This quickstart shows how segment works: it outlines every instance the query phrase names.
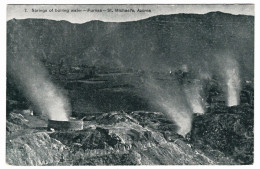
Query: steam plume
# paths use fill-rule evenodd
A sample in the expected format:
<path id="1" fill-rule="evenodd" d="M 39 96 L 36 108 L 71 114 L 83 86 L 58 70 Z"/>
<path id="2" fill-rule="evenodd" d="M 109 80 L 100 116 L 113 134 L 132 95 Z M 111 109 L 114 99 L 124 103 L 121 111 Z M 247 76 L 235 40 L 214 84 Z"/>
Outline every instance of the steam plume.
<path id="1" fill-rule="evenodd" d="M 23 91 L 25 95 L 37 108 L 40 111 L 47 114 L 50 119 L 64 121 L 68 120 L 68 115 L 70 111 L 67 99 L 62 95 L 61 91 L 57 89 L 55 85 L 48 79 L 47 74 L 40 62 L 33 58 L 29 59 L 24 57 L 20 62 L 15 57 L 11 57 L 9 63 L 10 68 L 9 68 L 11 76 L 16 80 L 17 85 L 19 85 Z"/>
<path id="2" fill-rule="evenodd" d="M 64 121 L 68 120 L 69 115 L 71 111 L 70 106 L 66 97 L 62 93 L 61 89 L 58 89 L 50 80 L 47 72 L 41 62 L 37 58 L 33 56 L 35 49 L 32 44 L 34 39 L 28 39 L 26 34 L 22 36 L 18 34 L 18 36 L 8 37 L 12 45 L 8 46 L 7 71 L 8 75 L 14 79 L 18 88 L 23 91 L 26 98 L 31 101 L 36 108 L 43 113 L 48 115 L 49 119 L 56 120 Z M 22 41 L 30 41 L 27 45 Z M 14 27 L 19 30 L 23 28 L 18 28 Z M 18 38 L 23 37 L 25 38 Z"/>
<path id="3" fill-rule="evenodd" d="M 238 68 L 237 64 L 236 64 L 231 67 L 228 67 L 226 71 L 226 77 L 227 93 L 228 99 L 227 97 L 228 105 L 229 106 L 234 106 L 239 104 L 239 100 L 240 86 L 240 81 Z"/>
<path id="4" fill-rule="evenodd" d="M 223 55 L 227 57 L 221 59 L 220 66 L 225 85 L 225 90 L 227 98 L 227 106 L 234 106 L 239 104 L 239 97 L 241 88 L 240 83 L 239 66 L 237 62 L 234 58 L 234 57 L 235 56 L 231 57 L 225 55 Z"/>
<path id="5" fill-rule="evenodd" d="M 200 84 L 196 84 L 192 85 L 189 85 L 184 87 L 184 91 L 188 102 L 193 112 L 193 113 L 197 113 L 202 114 L 204 113 L 204 108 L 203 104 L 204 100 L 201 95 L 202 89 Z"/>
<path id="6" fill-rule="evenodd" d="M 47 114 L 50 119 L 55 120 L 64 121 L 68 120 L 68 115 L 70 112 L 70 107 L 67 100 L 58 88 L 48 79 L 47 74 L 45 70 L 41 64 L 37 59 L 30 57 L 21 59 L 19 62 L 17 57 L 13 57 L 9 59 L 9 68 L 11 76 L 16 80 L 17 85 L 19 85 L 23 91 L 25 95 L 37 108 L 40 112 Z M 27 58 L 31 58 L 30 60 Z"/>
<path id="7" fill-rule="evenodd" d="M 177 87 L 178 86 L 174 84 L 169 88 L 165 86 L 161 87 L 161 85 L 156 82 L 152 79 L 148 79 L 145 83 L 146 94 L 150 94 L 146 96 L 154 105 L 156 105 L 166 113 L 179 128 L 177 132 L 179 134 L 180 134 L 184 136 L 190 131 L 191 127 L 192 117 L 192 113 L 190 109 L 188 108 L 186 100 L 182 93 L 181 89 Z"/>

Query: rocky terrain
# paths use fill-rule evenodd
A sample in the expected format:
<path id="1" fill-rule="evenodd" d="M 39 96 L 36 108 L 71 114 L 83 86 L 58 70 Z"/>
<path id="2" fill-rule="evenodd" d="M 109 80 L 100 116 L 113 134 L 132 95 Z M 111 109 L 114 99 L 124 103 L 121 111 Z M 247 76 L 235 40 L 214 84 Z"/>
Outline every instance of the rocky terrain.
<path id="1" fill-rule="evenodd" d="M 220 112 L 198 116 L 194 117 L 193 126 L 191 133 L 191 139 L 195 146 L 201 146 L 208 145 L 215 149 L 217 149 L 226 154 L 231 156 L 240 163 L 245 164 L 249 164 L 253 163 L 254 145 L 254 133 L 253 120 L 254 118 L 253 107 L 247 104 L 234 107 L 226 108 Z"/>
<path id="2" fill-rule="evenodd" d="M 222 164 L 252 164 L 253 160 L 252 148 L 253 147 L 252 112 L 248 111 L 246 115 L 242 113 L 243 109 L 239 112 L 232 108 L 230 113 L 214 114 L 203 115 L 195 117 L 194 123 L 194 127 L 190 135 L 185 138 L 175 132 L 177 127 L 162 113 L 139 111 L 127 113 L 123 112 L 113 112 L 100 114 L 99 116 L 86 116 L 83 130 L 74 132 L 58 131 L 50 132 L 46 131 L 46 119 L 33 116 L 27 112 L 11 113 L 7 121 L 7 151 L 6 158 L 8 164 L 15 165 L 185 165 L 192 165 L 207 164 L 211 165 Z"/>

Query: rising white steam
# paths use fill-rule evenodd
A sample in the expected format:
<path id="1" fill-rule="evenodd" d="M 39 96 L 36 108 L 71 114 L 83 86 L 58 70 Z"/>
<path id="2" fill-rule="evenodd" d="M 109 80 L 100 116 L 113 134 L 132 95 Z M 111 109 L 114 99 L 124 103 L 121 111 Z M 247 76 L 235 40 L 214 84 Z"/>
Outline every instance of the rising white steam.
<path id="1" fill-rule="evenodd" d="M 234 58 L 234 57 L 235 56 L 231 57 L 226 56 L 226 57 L 221 59 L 220 62 L 220 67 L 224 81 L 225 85 L 225 89 L 227 100 L 227 106 L 235 106 L 239 104 L 240 99 L 239 99 L 241 88 L 241 84 L 239 72 L 239 66 L 237 62 Z"/>
<path id="2" fill-rule="evenodd" d="M 205 105 L 204 100 L 201 96 L 202 88 L 202 86 L 200 84 L 196 83 L 191 85 L 186 85 L 184 88 L 185 96 L 186 94 L 187 101 L 189 104 L 194 114 L 195 113 L 203 114 L 205 110 L 204 111 L 204 106 L 202 105 Z"/>
<path id="3" fill-rule="evenodd" d="M 70 107 L 66 98 L 62 94 L 60 90 L 56 88 L 56 86 L 50 81 L 44 68 L 41 64 L 37 59 L 30 57 L 26 58 L 22 58 L 18 61 L 16 57 L 11 57 L 8 62 L 9 70 L 12 72 L 9 72 L 23 91 L 25 95 L 38 109 L 42 113 L 47 115 L 51 120 L 68 121 L 68 114 L 70 114 Z"/>
<path id="4" fill-rule="evenodd" d="M 30 100 L 37 109 L 39 111 L 44 114 L 47 114 L 50 120 L 67 121 L 71 111 L 70 106 L 66 97 L 62 94 L 61 90 L 56 87 L 50 80 L 46 71 L 44 67 L 39 60 L 34 57 L 24 56 L 25 53 L 21 52 L 21 53 L 16 52 L 11 55 L 9 55 L 8 60 L 8 74 L 15 80 L 17 85 L 19 89 L 23 91 L 24 95 Z"/>
<path id="5" fill-rule="evenodd" d="M 162 109 L 171 119 L 179 128 L 177 132 L 179 134 L 184 136 L 191 130 L 192 120 L 192 113 L 188 106 L 185 98 L 181 92 L 183 92 L 175 84 L 171 84 L 174 86 L 168 88 L 162 85 L 160 85 L 153 80 L 150 79 L 145 82 L 146 92 L 146 94 L 150 94 L 146 96 L 154 105 L 156 105 Z"/>
<path id="6" fill-rule="evenodd" d="M 42 113 L 47 113 L 48 117 L 52 120 L 64 121 L 68 121 L 69 108 L 67 104 L 68 104 L 67 100 L 65 98 L 61 93 L 54 85 L 54 84 L 49 81 L 45 79 L 38 78 L 36 79 L 27 79 L 29 80 L 26 82 L 31 82 L 26 84 L 25 84 L 28 91 L 28 95 L 34 103 L 39 108 Z"/>
<path id="7" fill-rule="evenodd" d="M 235 61 L 232 66 L 231 64 L 231 67 L 227 67 L 226 72 L 226 78 L 227 92 L 227 96 L 228 106 L 235 106 L 239 104 L 239 96 L 241 87 L 240 86 L 240 82 L 238 66 L 237 65 Z"/>
<path id="8" fill-rule="evenodd" d="M 187 107 L 181 105 L 177 105 L 177 104 L 174 99 L 170 99 L 170 100 L 161 101 L 157 100 L 157 104 L 159 104 L 171 118 L 174 122 L 178 125 L 179 129 L 177 132 L 179 134 L 184 136 L 189 132 L 190 132 L 192 125 L 192 118 L 191 113 L 187 108 Z"/>

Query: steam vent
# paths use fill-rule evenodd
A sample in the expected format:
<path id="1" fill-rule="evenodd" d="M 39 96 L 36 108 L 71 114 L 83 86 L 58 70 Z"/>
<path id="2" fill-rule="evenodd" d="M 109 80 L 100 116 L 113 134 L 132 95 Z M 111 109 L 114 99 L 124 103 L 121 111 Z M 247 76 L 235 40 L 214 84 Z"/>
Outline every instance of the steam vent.
<path id="1" fill-rule="evenodd" d="M 71 119 L 68 121 L 60 121 L 52 120 L 48 120 L 48 130 L 54 129 L 55 130 L 63 131 L 72 130 L 72 131 L 75 130 L 82 130 L 83 128 L 83 120 L 79 120 Z"/>

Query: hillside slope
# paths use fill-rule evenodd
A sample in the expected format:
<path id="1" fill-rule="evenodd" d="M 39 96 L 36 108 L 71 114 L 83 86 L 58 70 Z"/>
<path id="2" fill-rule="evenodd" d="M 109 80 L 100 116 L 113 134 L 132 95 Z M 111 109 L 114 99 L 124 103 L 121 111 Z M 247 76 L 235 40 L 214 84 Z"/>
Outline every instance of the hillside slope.
<path id="1" fill-rule="evenodd" d="M 210 72 L 218 72 L 220 68 L 216 64 L 220 58 L 232 57 L 239 62 L 242 77 L 252 79 L 253 75 L 254 47 L 254 16 L 233 15 L 219 12 L 212 12 L 204 15 L 190 14 L 182 14 L 155 16 L 147 19 L 132 22 L 114 23 L 108 23 L 100 21 L 92 21 L 82 24 L 73 24 L 66 21 L 57 21 L 41 19 L 10 20 L 7 24 L 7 58 L 12 58 L 13 53 L 17 53 L 21 57 L 25 57 L 29 55 L 54 63 L 60 63 L 61 61 L 69 65 L 77 65 L 81 64 L 111 67 L 127 67 L 152 71 L 166 71 L 180 67 L 185 63 L 191 71 L 197 72 L 199 71 Z M 26 51 L 22 50 L 26 48 Z"/>

